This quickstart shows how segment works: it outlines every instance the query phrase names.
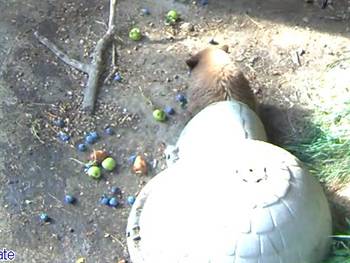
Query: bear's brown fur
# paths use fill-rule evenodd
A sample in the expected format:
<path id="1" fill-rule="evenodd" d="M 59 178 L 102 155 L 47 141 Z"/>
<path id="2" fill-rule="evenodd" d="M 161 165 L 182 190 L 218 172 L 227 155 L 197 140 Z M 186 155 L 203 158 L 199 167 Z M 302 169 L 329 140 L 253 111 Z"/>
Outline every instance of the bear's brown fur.
<path id="1" fill-rule="evenodd" d="M 187 60 L 186 63 L 189 67 L 191 71 L 191 79 L 187 94 L 189 99 L 188 108 L 189 112 L 194 115 L 210 104 L 215 102 L 227 100 L 235 100 L 246 104 L 257 113 L 256 101 L 253 92 L 250 87 L 249 82 L 231 59 L 228 53 L 228 46 L 223 46 L 221 49 L 217 48 L 208 48 L 201 51 Z"/>

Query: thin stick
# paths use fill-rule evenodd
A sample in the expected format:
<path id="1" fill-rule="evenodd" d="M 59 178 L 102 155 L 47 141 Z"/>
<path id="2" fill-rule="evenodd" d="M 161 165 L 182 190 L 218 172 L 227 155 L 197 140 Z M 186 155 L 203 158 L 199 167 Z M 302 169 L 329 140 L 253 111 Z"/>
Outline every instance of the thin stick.
<path id="1" fill-rule="evenodd" d="M 116 21 L 116 0 L 111 0 L 110 3 L 110 11 L 108 27 L 109 29 L 113 26 L 115 25 Z M 112 64 L 114 68 L 116 65 L 116 47 L 114 42 L 113 41 L 112 48 Z"/>
<path id="2" fill-rule="evenodd" d="M 110 12 L 109 17 L 108 28 L 110 29 L 115 25 L 116 21 L 116 7 L 117 1 L 115 0 L 110 0 Z"/>
<path id="3" fill-rule="evenodd" d="M 43 144 L 45 144 L 45 143 L 40 137 L 38 134 L 38 132 L 35 127 L 35 125 L 31 125 L 33 126 L 31 127 L 33 135 Z"/>
<path id="4" fill-rule="evenodd" d="M 55 45 L 50 41 L 46 38 L 42 36 L 36 31 L 34 34 L 38 39 L 40 43 L 47 47 L 50 50 L 59 58 L 68 65 L 88 74 L 88 79 L 86 87 L 82 104 L 82 108 L 88 112 L 93 113 L 94 111 L 96 96 L 98 88 L 99 81 L 102 71 L 103 57 L 105 50 L 110 43 L 114 40 L 114 35 L 116 31 L 115 20 L 116 8 L 117 0 L 110 0 L 110 7 L 109 26 L 107 31 L 103 37 L 98 41 L 93 53 L 92 57 L 93 57 L 91 64 L 83 63 L 76 60 L 70 58 Z"/>
<path id="5" fill-rule="evenodd" d="M 147 101 L 151 108 L 154 109 L 154 106 L 152 102 L 149 98 L 145 96 L 143 91 L 141 87 L 139 85 L 138 87 L 139 89 L 143 98 Z"/>
<path id="6" fill-rule="evenodd" d="M 246 15 L 251 22 L 252 22 L 261 29 L 264 29 L 264 27 L 259 23 L 254 20 L 247 14 Z"/>
<path id="7" fill-rule="evenodd" d="M 113 68 L 105 79 L 103 83 L 104 84 L 106 84 L 112 77 L 113 76 L 114 76 L 118 69 L 118 66 L 114 66 Z"/>
<path id="8" fill-rule="evenodd" d="M 39 42 L 45 46 L 50 50 L 59 58 L 65 63 L 70 66 L 75 68 L 83 72 L 88 74 L 90 70 L 90 65 L 76 60 L 69 57 L 54 44 L 49 40 L 43 36 L 38 33 L 40 32 L 36 31 L 35 30 L 34 34 L 39 41 Z"/>
<path id="9" fill-rule="evenodd" d="M 81 160 L 78 160 L 74 158 L 70 158 L 70 160 L 72 160 L 82 165 L 85 165 L 85 163 L 80 161 Z"/>
<path id="10" fill-rule="evenodd" d="M 115 236 L 111 234 L 110 235 L 112 238 L 113 239 L 118 242 L 123 249 L 126 249 L 125 245 Z"/>

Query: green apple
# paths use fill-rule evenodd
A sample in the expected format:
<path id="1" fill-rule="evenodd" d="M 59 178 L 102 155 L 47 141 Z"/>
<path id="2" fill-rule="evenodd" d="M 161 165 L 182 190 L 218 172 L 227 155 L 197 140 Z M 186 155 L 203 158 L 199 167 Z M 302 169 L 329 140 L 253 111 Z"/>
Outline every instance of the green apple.
<path id="1" fill-rule="evenodd" d="M 157 109 L 153 111 L 153 116 L 156 120 L 162 122 L 160 121 L 164 121 L 166 116 L 164 111 L 160 109 Z"/>
<path id="2" fill-rule="evenodd" d="M 142 34 L 140 29 L 136 28 L 132 28 L 130 32 L 129 33 L 130 40 L 131 39 L 135 41 L 137 41 L 141 39 L 142 38 Z"/>
<path id="3" fill-rule="evenodd" d="M 99 167 L 97 166 L 92 166 L 88 169 L 87 174 L 88 176 L 93 178 L 95 179 L 99 179 L 101 176 L 101 171 Z"/>
<path id="4" fill-rule="evenodd" d="M 170 10 L 167 14 L 167 18 L 168 18 L 172 19 L 176 21 L 178 18 L 178 12 L 174 10 Z"/>
<path id="5" fill-rule="evenodd" d="M 115 168 L 116 164 L 115 160 L 111 157 L 108 157 L 104 159 L 101 164 L 104 169 L 108 171 L 112 171 Z"/>

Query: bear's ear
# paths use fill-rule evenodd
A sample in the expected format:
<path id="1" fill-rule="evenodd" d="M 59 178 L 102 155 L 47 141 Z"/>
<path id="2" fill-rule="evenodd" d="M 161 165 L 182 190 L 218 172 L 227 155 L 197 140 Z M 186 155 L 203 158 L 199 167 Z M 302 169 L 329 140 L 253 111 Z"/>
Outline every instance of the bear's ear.
<path id="1" fill-rule="evenodd" d="M 186 63 L 187 65 L 190 69 L 191 70 L 196 67 L 196 66 L 198 63 L 200 59 L 201 53 L 199 53 L 186 60 Z"/>
<path id="2" fill-rule="evenodd" d="M 228 45 L 225 45 L 220 48 L 227 53 L 228 53 L 229 48 Z"/>

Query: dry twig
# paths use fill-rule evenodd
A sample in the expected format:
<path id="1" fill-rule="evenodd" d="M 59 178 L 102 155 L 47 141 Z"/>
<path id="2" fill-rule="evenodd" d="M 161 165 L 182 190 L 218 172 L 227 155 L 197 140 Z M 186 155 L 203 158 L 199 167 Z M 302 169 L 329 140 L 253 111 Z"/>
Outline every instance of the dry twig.
<path id="1" fill-rule="evenodd" d="M 103 55 L 107 47 L 113 42 L 116 29 L 115 23 L 116 7 L 117 0 L 110 0 L 110 14 L 109 18 L 108 29 L 104 36 L 98 41 L 94 50 L 91 63 L 83 63 L 71 58 L 62 51 L 54 44 L 49 40 L 38 33 L 38 31 L 34 32 L 35 37 L 36 36 L 40 43 L 47 47 L 50 50 L 59 58 L 68 65 L 88 74 L 88 79 L 87 84 L 85 89 L 84 98 L 82 104 L 83 109 L 93 114 L 95 104 L 96 96 L 98 88 L 99 81 L 102 71 Z M 113 59 L 114 64 L 116 59 Z"/>

